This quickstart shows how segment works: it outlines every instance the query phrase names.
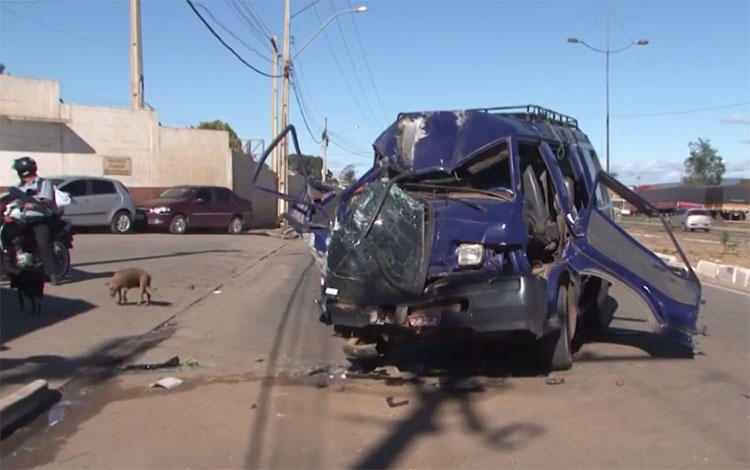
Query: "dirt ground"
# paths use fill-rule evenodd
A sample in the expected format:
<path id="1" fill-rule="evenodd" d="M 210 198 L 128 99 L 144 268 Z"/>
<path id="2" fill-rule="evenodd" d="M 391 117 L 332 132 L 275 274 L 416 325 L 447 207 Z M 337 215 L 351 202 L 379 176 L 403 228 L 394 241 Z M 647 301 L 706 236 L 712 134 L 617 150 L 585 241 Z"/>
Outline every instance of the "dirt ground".
<path id="1" fill-rule="evenodd" d="M 744 225 L 736 225 L 731 231 L 727 230 L 729 237 L 729 242 L 725 248 L 722 242 L 722 235 L 725 230 L 724 227 L 715 227 L 709 232 L 686 232 L 678 230 L 673 232 L 691 264 L 695 266 L 699 260 L 707 260 L 725 264 L 750 268 L 750 229 L 743 230 Z M 619 225 L 652 251 L 678 256 L 677 249 L 665 230 L 657 223 L 645 223 L 626 221 L 622 220 Z"/>

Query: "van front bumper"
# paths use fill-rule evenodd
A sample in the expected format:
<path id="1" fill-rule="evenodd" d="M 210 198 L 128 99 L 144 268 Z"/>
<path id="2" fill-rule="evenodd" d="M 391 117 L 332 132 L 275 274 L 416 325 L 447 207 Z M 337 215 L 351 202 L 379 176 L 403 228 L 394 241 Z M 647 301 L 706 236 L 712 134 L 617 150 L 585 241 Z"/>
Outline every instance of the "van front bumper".
<path id="1" fill-rule="evenodd" d="M 546 280 L 532 275 L 499 275 L 491 273 L 474 273 L 444 278 L 432 284 L 418 300 L 400 305 L 364 305 L 343 301 L 330 295 L 324 295 L 321 320 L 325 323 L 351 328 L 360 328 L 381 325 L 413 330 L 432 329 L 468 329 L 478 333 L 489 333 L 519 331 L 531 332 L 538 337 L 543 335 L 548 314 Z"/>

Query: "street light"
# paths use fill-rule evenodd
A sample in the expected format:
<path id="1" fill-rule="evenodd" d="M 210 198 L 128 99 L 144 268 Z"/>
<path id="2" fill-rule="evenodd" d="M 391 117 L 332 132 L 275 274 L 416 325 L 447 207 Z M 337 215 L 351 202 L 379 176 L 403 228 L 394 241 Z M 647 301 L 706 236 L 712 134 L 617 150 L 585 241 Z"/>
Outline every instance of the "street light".
<path id="1" fill-rule="evenodd" d="M 321 33 L 326 26 L 332 21 L 338 17 L 345 14 L 356 13 L 362 13 L 367 11 L 367 6 L 359 6 L 352 9 L 343 10 L 335 13 L 319 26 L 317 30 L 312 34 L 302 46 L 297 49 L 294 55 L 293 54 L 289 60 L 291 63 L 302 51 L 317 35 Z"/>
<path id="2" fill-rule="evenodd" d="M 341 15 L 353 13 L 362 13 L 367 11 L 367 7 L 361 6 L 351 9 L 343 10 L 335 13 L 322 23 L 319 27 L 297 50 L 293 55 L 290 55 L 290 38 L 291 0 L 285 0 L 284 23 L 283 53 L 282 66 L 282 95 L 281 118 L 281 131 L 286 130 L 289 120 L 289 81 L 291 70 L 293 60 L 309 45 L 312 40 L 320 34 L 326 26 Z M 278 191 L 283 194 L 287 194 L 288 170 L 288 138 L 283 138 L 280 143 L 281 147 L 276 157 L 280 159 L 277 166 L 279 170 L 278 177 Z M 279 199 L 278 211 L 280 215 L 286 211 L 287 205 L 287 200 Z"/>
<path id="3" fill-rule="evenodd" d="M 580 44 L 596 52 L 605 54 L 606 58 L 606 73 L 605 77 L 606 83 L 606 170 L 609 174 L 610 168 L 610 83 L 609 72 L 610 68 L 609 63 L 611 54 L 622 52 L 634 46 L 645 46 L 649 44 L 648 39 L 641 39 L 637 41 L 632 41 L 625 46 L 618 49 L 610 49 L 610 9 L 607 5 L 606 12 L 606 49 L 602 49 L 594 47 L 582 40 L 575 37 L 568 37 L 567 42 L 573 44 Z"/>

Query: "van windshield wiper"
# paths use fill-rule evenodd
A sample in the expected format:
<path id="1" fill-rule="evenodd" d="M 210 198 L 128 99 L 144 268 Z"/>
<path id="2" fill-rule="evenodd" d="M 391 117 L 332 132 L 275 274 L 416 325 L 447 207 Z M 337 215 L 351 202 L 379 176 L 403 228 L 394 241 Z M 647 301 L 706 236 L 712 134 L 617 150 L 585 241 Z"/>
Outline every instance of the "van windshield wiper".
<path id="1" fill-rule="evenodd" d="M 434 184 L 428 183 L 410 182 L 408 183 L 404 183 L 403 186 L 425 189 L 437 189 L 449 191 L 475 193 L 489 196 L 508 201 L 512 199 L 513 192 L 507 189 L 502 188 L 502 192 L 491 191 L 468 187 Z"/>

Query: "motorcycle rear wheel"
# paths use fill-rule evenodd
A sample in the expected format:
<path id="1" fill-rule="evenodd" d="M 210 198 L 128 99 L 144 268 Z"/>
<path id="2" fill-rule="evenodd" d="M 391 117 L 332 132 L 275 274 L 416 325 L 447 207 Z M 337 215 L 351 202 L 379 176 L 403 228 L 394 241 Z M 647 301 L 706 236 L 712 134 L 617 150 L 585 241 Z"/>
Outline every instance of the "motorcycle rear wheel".
<path id="1" fill-rule="evenodd" d="M 55 240 L 53 247 L 53 251 L 55 260 L 56 270 L 56 275 L 61 278 L 67 275 L 70 269 L 70 262 L 71 264 L 70 253 L 68 247 L 61 241 Z"/>

